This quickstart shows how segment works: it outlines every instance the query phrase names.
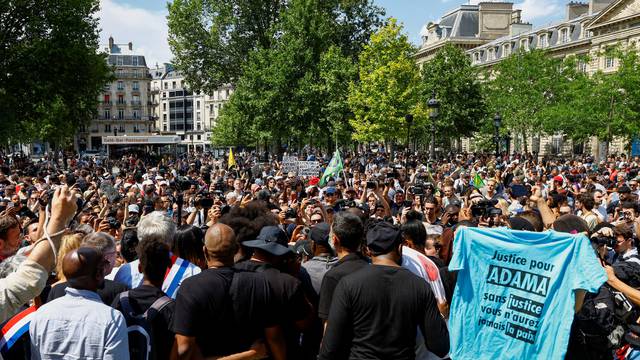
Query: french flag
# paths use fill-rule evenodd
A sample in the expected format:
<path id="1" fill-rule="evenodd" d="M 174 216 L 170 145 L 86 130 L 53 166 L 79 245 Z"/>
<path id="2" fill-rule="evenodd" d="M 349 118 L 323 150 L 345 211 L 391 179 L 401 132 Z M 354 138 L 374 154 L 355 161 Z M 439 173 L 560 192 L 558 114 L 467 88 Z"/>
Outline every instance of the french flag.
<path id="1" fill-rule="evenodd" d="M 176 292 L 179 287 L 183 277 L 188 267 L 189 262 L 185 260 L 174 255 L 172 255 L 171 258 L 172 262 L 172 266 L 168 269 L 164 279 L 162 288 L 165 293 L 170 297 L 175 299 Z"/>
<path id="2" fill-rule="evenodd" d="M 0 339 L 0 353 L 5 354 L 14 344 L 22 336 L 29 330 L 30 322 L 36 311 L 36 306 L 32 306 L 19 313 L 9 320 L 1 329 L 2 335 Z"/>

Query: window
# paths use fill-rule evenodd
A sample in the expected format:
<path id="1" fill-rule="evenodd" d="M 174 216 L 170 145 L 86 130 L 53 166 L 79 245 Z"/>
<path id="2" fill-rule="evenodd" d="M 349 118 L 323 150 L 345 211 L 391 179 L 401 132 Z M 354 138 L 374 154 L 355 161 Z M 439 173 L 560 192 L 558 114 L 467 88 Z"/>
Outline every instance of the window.
<path id="1" fill-rule="evenodd" d="M 230 95 L 230 90 L 228 89 L 226 89 L 225 94 L 225 99 L 227 99 Z"/>
<path id="2" fill-rule="evenodd" d="M 165 124 L 167 123 L 163 124 L 163 131 L 165 131 L 166 133 L 167 129 L 167 124 Z"/>
<path id="3" fill-rule="evenodd" d="M 200 131 L 201 129 L 201 124 L 199 123 L 197 123 L 197 130 Z"/>
<path id="4" fill-rule="evenodd" d="M 173 81 L 172 84 L 172 89 L 176 89 L 176 81 Z"/>
<path id="5" fill-rule="evenodd" d="M 201 113 L 199 112 L 197 112 L 196 116 L 196 120 L 199 121 L 201 120 Z"/>
<path id="6" fill-rule="evenodd" d="M 109 94 L 105 94 L 104 97 L 104 103 L 109 104 L 110 102 L 110 96 Z"/>
<path id="7" fill-rule="evenodd" d="M 614 67 L 615 63 L 614 58 L 612 57 L 606 57 L 605 60 L 605 69 L 610 69 Z"/>
<path id="8" fill-rule="evenodd" d="M 105 109 L 104 112 L 104 118 L 106 119 L 110 119 L 111 115 L 110 117 L 110 111 L 109 109 Z"/>
<path id="9" fill-rule="evenodd" d="M 585 61 L 579 61 L 577 67 L 578 65 L 578 71 L 585 73 L 587 72 L 587 65 Z"/>
<path id="10" fill-rule="evenodd" d="M 544 48 L 548 47 L 548 34 L 542 34 L 539 39 L 540 43 L 539 46 L 540 48 Z"/>
<path id="11" fill-rule="evenodd" d="M 138 56 L 133 56 L 132 59 L 132 65 L 134 66 L 138 66 L 139 62 L 139 60 Z"/>
<path id="12" fill-rule="evenodd" d="M 212 112 L 213 112 L 213 104 L 210 104 L 209 107 L 209 111 Z"/>
<path id="13" fill-rule="evenodd" d="M 488 51 L 488 61 L 491 61 L 495 59 L 495 50 L 494 48 L 490 48 Z"/>
<path id="14" fill-rule="evenodd" d="M 140 119 L 140 114 L 139 110 L 133 110 L 132 113 L 133 118 L 136 119 Z"/>
<path id="15" fill-rule="evenodd" d="M 200 109 L 200 101 L 197 101 L 196 104 L 196 109 Z"/>
<path id="16" fill-rule="evenodd" d="M 119 109 L 118 112 L 118 119 L 120 120 L 124 119 L 124 111 L 123 109 Z"/>
<path id="17" fill-rule="evenodd" d="M 163 111 L 166 111 L 166 102 L 164 102 L 163 105 Z"/>
<path id="18" fill-rule="evenodd" d="M 116 56 L 116 64 L 119 65 L 123 65 L 123 57 L 121 56 Z"/>
<path id="19" fill-rule="evenodd" d="M 520 40 L 520 48 L 525 51 L 529 50 L 529 40 L 526 38 Z"/>
<path id="20" fill-rule="evenodd" d="M 164 84 L 164 88 L 165 90 L 168 89 L 168 84 L 166 81 Z M 165 94 L 164 92 L 163 94 Z"/>
<path id="21" fill-rule="evenodd" d="M 167 114 L 163 114 L 163 122 L 166 122 L 167 118 Z"/>
<path id="22" fill-rule="evenodd" d="M 121 90 L 120 91 L 124 90 L 124 82 L 122 81 L 118 81 L 117 84 L 117 90 Z"/>
<path id="23" fill-rule="evenodd" d="M 104 90 L 107 91 L 111 89 L 111 85 L 110 84 L 106 84 L 105 86 L 104 84 Z"/>
<path id="24" fill-rule="evenodd" d="M 132 87 L 134 91 L 139 91 L 140 87 L 139 89 L 139 83 L 138 81 L 134 81 Z"/>
<path id="25" fill-rule="evenodd" d="M 560 33 L 561 42 L 564 43 L 570 42 L 569 41 L 569 30 L 566 28 L 565 28 L 561 30 Z"/>
<path id="26" fill-rule="evenodd" d="M 201 135 L 197 135 L 197 140 L 201 140 Z"/>
<path id="27" fill-rule="evenodd" d="M 124 97 L 123 95 L 118 95 L 118 97 L 117 104 L 121 105 L 125 104 Z"/>
<path id="28" fill-rule="evenodd" d="M 111 132 L 111 128 L 110 124 L 106 124 L 104 128 L 106 129 L 103 131 L 107 132 Z"/>

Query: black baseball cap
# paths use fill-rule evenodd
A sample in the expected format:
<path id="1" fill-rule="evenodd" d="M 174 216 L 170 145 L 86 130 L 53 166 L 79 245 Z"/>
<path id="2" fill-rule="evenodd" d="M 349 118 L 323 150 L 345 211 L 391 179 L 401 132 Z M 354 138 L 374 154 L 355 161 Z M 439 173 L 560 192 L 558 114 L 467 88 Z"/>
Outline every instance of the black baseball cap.
<path id="1" fill-rule="evenodd" d="M 366 234 L 366 243 L 368 248 L 372 251 L 374 255 L 379 255 L 388 253 L 396 246 L 402 242 L 402 237 L 401 232 L 397 227 L 386 221 L 381 221 L 370 227 Z"/>
<path id="2" fill-rule="evenodd" d="M 309 234 L 309 238 L 314 242 L 318 244 L 329 245 L 329 241 L 330 227 L 328 223 L 322 222 L 312 227 Z"/>

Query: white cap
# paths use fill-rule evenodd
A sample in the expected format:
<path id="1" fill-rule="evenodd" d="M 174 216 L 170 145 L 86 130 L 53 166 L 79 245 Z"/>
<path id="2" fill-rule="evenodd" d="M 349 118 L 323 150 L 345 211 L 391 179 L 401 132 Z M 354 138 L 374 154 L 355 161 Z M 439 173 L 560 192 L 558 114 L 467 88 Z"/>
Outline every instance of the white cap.
<path id="1" fill-rule="evenodd" d="M 129 213 L 134 213 L 132 212 L 139 213 L 139 209 L 138 205 L 134 204 L 132 204 L 128 206 L 128 209 Z"/>
<path id="2" fill-rule="evenodd" d="M 146 180 L 141 184 L 145 186 L 149 185 L 153 185 L 154 184 L 152 180 Z"/>

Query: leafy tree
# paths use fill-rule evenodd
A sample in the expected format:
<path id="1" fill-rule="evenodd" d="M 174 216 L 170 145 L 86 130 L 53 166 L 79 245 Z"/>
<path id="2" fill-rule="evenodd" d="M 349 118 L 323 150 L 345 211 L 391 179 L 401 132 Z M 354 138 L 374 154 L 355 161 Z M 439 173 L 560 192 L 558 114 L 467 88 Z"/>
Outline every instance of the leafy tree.
<path id="1" fill-rule="evenodd" d="M 424 64 L 422 70 L 422 99 L 430 99 L 434 90 L 440 105 L 440 112 L 436 125 L 439 138 L 455 139 L 470 136 L 479 129 L 482 122 L 487 117 L 487 110 L 477 69 L 473 67 L 469 58 L 462 49 L 452 44 L 448 44 L 438 51 L 434 58 Z"/>
<path id="2" fill-rule="evenodd" d="M 398 139 L 402 139 L 406 133 L 405 115 L 411 113 L 416 115 L 418 111 L 419 89 L 420 78 L 418 69 L 412 56 L 415 51 L 395 19 L 391 18 L 388 23 L 376 33 L 372 35 L 370 43 L 366 45 L 359 58 L 359 82 L 352 84 L 349 95 L 349 104 L 355 116 L 350 122 L 354 129 L 353 139 L 360 141 L 374 141 Z"/>
<path id="3" fill-rule="evenodd" d="M 250 53 L 257 48 L 267 49 L 271 47 L 274 41 L 274 26 L 279 20 L 287 2 L 286 0 L 176 0 L 168 4 L 169 45 L 174 55 L 175 66 L 184 74 L 187 81 L 193 89 L 211 92 L 223 84 L 236 82 L 242 72 L 242 64 L 247 61 Z"/>
<path id="4" fill-rule="evenodd" d="M 98 20 L 93 16 L 98 9 L 98 0 L 63 0 L 55 1 L 31 0 L 27 1 L 0 1 L 0 124 L 0 142 L 27 141 L 39 139 L 63 143 L 71 138 L 78 127 L 88 123 L 97 109 L 99 93 L 112 76 L 104 54 L 98 53 Z"/>
<path id="5" fill-rule="evenodd" d="M 517 136 L 521 136 L 523 140 L 523 147 L 527 149 L 527 137 L 532 134 L 538 134 L 543 131 L 546 120 L 554 114 L 550 110 L 564 95 L 561 91 L 566 88 L 565 81 L 568 77 L 562 72 L 567 69 L 562 64 L 562 59 L 549 57 L 543 50 L 533 50 L 529 51 L 520 51 L 508 57 L 495 66 L 485 77 L 492 80 L 487 83 L 486 95 L 491 109 L 502 114 L 503 121 L 503 131 L 510 130 Z"/>

